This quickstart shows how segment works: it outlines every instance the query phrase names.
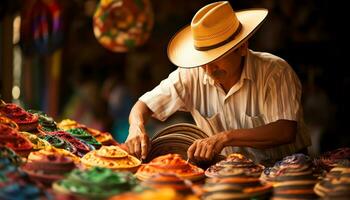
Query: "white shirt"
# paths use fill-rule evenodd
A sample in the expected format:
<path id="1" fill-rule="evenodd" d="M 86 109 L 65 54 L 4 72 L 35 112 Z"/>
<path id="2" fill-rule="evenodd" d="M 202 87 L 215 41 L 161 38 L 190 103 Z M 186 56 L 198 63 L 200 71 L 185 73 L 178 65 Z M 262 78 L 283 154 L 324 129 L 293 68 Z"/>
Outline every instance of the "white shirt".
<path id="1" fill-rule="evenodd" d="M 298 130 L 296 139 L 293 143 L 279 146 L 267 149 L 258 149 L 247 147 L 228 147 L 224 149 L 222 153 L 226 155 L 233 152 L 238 152 L 242 153 L 258 162 L 271 159 L 275 160 L 291 154 L 311 145 L 310 137 L 305 129 L 301 104 L 301 95 L 302 89 L 301 84 L 297 76 L 291 67 L 282 59 L 274 55 L 268 53 L 256 52 L 249 50 L 240 79 L 227 93 L 207 75 L 201 67 L 188 69 L 182 68 L 177 69 L 151 91 L 144 94 L 139 100 L 145 103 L 153 112 L 153 117 L 163 121 L 178 110 L 190 112 L 198 126 L 204 130 L 208 135 L 212 135 L 227 130 L 258 127 L 281 119 L 298 121 Z"/>

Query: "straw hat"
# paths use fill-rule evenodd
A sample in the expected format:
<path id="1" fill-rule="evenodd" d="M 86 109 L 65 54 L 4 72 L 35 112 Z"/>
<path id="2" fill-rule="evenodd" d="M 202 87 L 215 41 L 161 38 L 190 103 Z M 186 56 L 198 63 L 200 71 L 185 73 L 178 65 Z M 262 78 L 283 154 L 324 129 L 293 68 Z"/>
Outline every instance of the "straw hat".
<path id="1" fill-rule="evenodd" d="M 174 35 L 169 43 L 167 53 L 171 62 L 180 67 L 189 68 L 201 66 L 213 61 L 220 57 L 229 51 L 239 47 L 243 42 L 247 41 L 260 26 L 268 14 L 268 9 L 251 9 L 235 12 L 228 1 L 221 1 L 207 5 L 199 10 L 192 19 L 191 25 L 187 26 Z"/>
<path id="2" fill-rule="evenodd" d="M 198 127 L 192 124 L 186 123 L 179 123 L 177 124 L 171 125 L 154 134 L 151 140 L 151 148 L 146 160 L 150 161 L 158 156 L 170 153 L 175 153 L 180 154 L 183 158 L 187 159 L 187 150 L 192 144 L 195 140 L 200 139 L 206 138 L 209 136 L 205 132 Z"/>
<path id="3" fill-rule="evenodd" d="M 149 162 L 155 158 L 162 155 L 169 154 L 178 154 L 182 156 L 182 158 L 187 159 L 187 152 L 188 148 L 192 145 L 195 140 L 209 137 L 204 131 L 195 125 L 187 123 L 180 123 L 174 124 L 169 126 L 154 134 L 151 140 L 151 148 L 147 156 L 146 161 Z M 215 155 L 213 159 L 209 161 L 203 162 L 197 162 L 196 165 L 204 169 L 205 169 L 219 161 L 225 158 L 223 155 Z"/>

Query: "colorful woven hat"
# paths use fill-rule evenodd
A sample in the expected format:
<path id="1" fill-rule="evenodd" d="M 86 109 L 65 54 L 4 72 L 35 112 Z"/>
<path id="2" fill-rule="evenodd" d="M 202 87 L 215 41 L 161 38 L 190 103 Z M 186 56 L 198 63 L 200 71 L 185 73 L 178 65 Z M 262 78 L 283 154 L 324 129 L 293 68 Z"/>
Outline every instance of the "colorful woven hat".
<path id="1" fill-rule="evenodd" d="M 32 180 L 40 185 L 50 187 L 53 182 L 64 178 L 66 173 L 68 173 L 73 170 L 76 166 L 72 158 L 67 155 L 61 154 L 57 154 L 53 151 L 37 151 L 35 152 L 31 152 L 28 157 L 27 162 L 22 166 L 22 170 L 27 173 Z"/>
<path id="2" fill-rule="evenodd" d="M 344 160 L 336 165 L 336 166 L 329 171 L 323 179 L 316 184 L 314 188 L 313 188 L 315 193 L 322 199 L 349 199 L 350 195 L 350 163 L 348 160 Z"/>
<path id="3" fill-rule="evenodd" d="M 110 169 L 104 168 L 94 167 L 88 170 L 80 170 L 76 169 L 72 171 L 67 175 L 65 179 L 57 181 L 53 184 L 53 190 L 55 194 L 56 199 L 109 199 L 111 196 L 126 192 L 133 190 L 137 183 L 137 181 L 134 176 L 130 173 L 122 172 L 115 172 Z"/>
<path id="4" fill-rule="evenodd" d="M 200 180 L 204 178 L 204 170 L 184 160 L 182 156 L 178 154 L 166 154 L 153 159 L 148 163 L 143 165 L 137 170 L 136 177 L 140 180 L 144 181 L 150 178 L 152 175 L 160 173 L 168 173 L 175 174 L 179 177 L 183 179 L 187 179 L 192 181 L 196 181 Z"/>
<path id="5" fill-rule="evenodd" d="M 256 164 L 250 159 L 241 154 L 237 153 L 232 153 L 225 159 L 211 166 L 205 171 L 205 175 L 208 177 L 213 178 L 223 176 L 231 173 L 233 169 L 234 170 L 237 169 L 241 169 L 246 173 L 250 173 L 248 174 L 252 177 L 260 177 L 261 174 L 264 168 L 261 164 Z"/>
<path id="6" fill-rule="evenodd" d="M 153 27 L 154 20 L 150 0 L 101 0 L 97 8 L 93 17 L 93 25 L 95 37 L 105 48 L 115 52 L 126 52 L 136 47 L 144 44 L 148 38 Z"/>
<path id="7" fill-rule="evenodd" d="M 81 160 L 84 168 L 88 168 L 87 169 L 95 167 L 101 167 L 108 168 L 114 171 L 124 171 L 135 172 L 141 164 L 141 161 L 136 158 L 135 157 L 130 155 L 118 146 L 102 146 L 99 150 L 95 150 L 91 151 L 84 156 Z"/>

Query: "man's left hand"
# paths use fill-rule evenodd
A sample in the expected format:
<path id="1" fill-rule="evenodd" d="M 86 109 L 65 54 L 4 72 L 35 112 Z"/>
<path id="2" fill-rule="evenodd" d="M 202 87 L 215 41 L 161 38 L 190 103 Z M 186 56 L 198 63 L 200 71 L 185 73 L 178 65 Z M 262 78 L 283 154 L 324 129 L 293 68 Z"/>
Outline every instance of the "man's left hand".
<path id="1" fill-rule="evenodd" d="M 187 155 L 189 159 L 197 161 L 202 161 L 211 160 L 214 156 L 215 155 L 220 153 L 221 151 L 225 146 L 225 141 L 226 143 L 225 137 L 225 133 L 220 133 L 213 136 L 204 139 L 200 139 L 196 140 L 195 141 L 189 148 L 187 152 Z"/>

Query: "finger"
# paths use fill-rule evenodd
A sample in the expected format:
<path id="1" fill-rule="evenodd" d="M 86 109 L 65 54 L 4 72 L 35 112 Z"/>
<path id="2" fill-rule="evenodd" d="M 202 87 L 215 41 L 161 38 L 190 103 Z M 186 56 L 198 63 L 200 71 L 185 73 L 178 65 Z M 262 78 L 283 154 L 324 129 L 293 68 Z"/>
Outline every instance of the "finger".
<path id="1" fill-rule="evenodd" d="M 207 150 L 204 156 L 206 160 L 211 160 L 213 156 L 214 152 L 213 144 L 212 146 L 211 144 L 207 146 Z"/>
<path id="2" fill-rule="evenodd" d="M 133 145 L 131 141 L 128 141 L 124 144 L 126 144 L 128 151 L 129 154 L 134 155 L 134 150 Z"/>
<path id="3" fill-rule="evenodd" d="M 220 154 L 222 150 L 224 147 L 222 144 L 218 144 L 218 146 L 217 144 L 213 150 L 213 154 L 215 155 L 216 154 Z"/>
<path id="4" fill-rule="evenodd" d="M 141 150 L 140 145 L 141 147 L 140 140 L 139 139 L 135 141 L 133 145 L 134 147 L 135 155 L 137 158 L 141 158 Z"/>
<path id="5" fill-rule="evenodd" d="M 194 153 L 194 157 L 195 159 L 200 161 L 201 160 L 200 155 L 202 148 L 203 148 L 200 142 L 197 142 L 196 149 Z"/>
<path id="6" fill-rule="evenodd" d="M 213 144 L 208 144 L 205 152 L 204 155 L 202 155 L 205 160 L 210 160 L 213 156 L 212 157 L 214 150 Z"/>
<path id="7" fill-rule="evenodd" d="M 188 148 L 187 153 L 188 160 L 189 159 L 193 159 L 194 157 L 194 153 L 196 149 L 196 146 L 197 142 L 196 141 Z"/>
<path id="8" fill-rule="evenodd" d="M 148 151 L 148 137 L 144 134 L 142 134 L 141 137 L 141 153 L 142 159 L 146 159 L 146 158 Z"/>
<path id="9" fill-rule="evenodd" d="M 148 149 L 147 150 L 147 154 L 148 154 L 152 147 L 152 145 L 150 140 L 148 136 L 147 135 L 147 139 L 146 142 L 147 140 L 147 145 Z"/>
<path id="10" fill-rule="evenodd" d="M 206 158 L 206 154 L 208 150 L 208 144 L 206 145 L 204 145 L 203 141 L 201 145 L 202 146 L 199 157 L 201 158 L 199 159 L 205 160 Z"/>

